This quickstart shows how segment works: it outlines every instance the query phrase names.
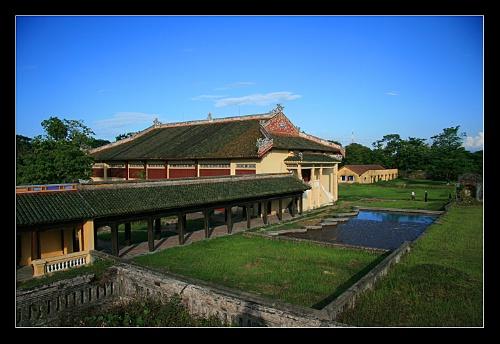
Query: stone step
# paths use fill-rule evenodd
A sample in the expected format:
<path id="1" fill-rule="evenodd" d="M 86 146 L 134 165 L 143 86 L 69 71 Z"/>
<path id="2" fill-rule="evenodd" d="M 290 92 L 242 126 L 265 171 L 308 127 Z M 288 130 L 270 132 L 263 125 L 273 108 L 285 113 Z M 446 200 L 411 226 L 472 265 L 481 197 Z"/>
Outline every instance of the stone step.
<path id="1" fill-rule="evenodd" d="M 338 224 L 337 222 L 322 222 L 321 225 L 324 226 L 334 226 Z"/>
<path id="2" fill-rule="evenodd" d="M 309 230 L 313 230 L 322 229 L 322 226 L 320 225 L 309 225 L 304 227 L 306 228 L 304 229 Z"/>
<path id="3" fill-rule="evenodd" d="M 267 232 L 268 235 L 275 236 L 288 233 L 303 233 L 307 232 L 307 229 L 305 228 L 300 228 L 296 229 L 288 229 L 276 231 L 273 231 Z"/>
<path id="4" fill-rule="evenodd" d="M 338 213 L 330 214 L 334 217 L 339 217 L 354 216 L 358 215 L 358 211 L 354 212 L 348 212 Z"/>
<path id="5" fill-rule="evenodd" d="M 341 217 L 337 218 L 329 218 L 323 219 L 323 222 L 344 222 L 350 220 L 350 218 L 344 217 Z"/>

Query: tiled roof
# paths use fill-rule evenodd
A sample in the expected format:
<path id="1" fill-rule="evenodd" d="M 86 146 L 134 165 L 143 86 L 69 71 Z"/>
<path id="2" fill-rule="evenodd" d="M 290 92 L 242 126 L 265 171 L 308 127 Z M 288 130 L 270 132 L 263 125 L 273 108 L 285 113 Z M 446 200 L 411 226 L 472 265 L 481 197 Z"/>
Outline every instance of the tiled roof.
<path id="1" fill-rule="evenodd" d="M 305 191 L 310 188 L 297 178 L 287 174 L 277 175 L 252 175 L 202 178 L 182 180 L 165 180 L 146 183 L 112 183 L 101 185 L 83 185 L 76 191 L 16 194 L 16 218 L 18 226 L 36 225 L 110 216 L 131 215 L 142 213 L 203 205 L 216 202 L 231 202 L 256 197 L 261 197 Z"/>
<path id="2" fill-rule="evenodd" d="M 292 156 L 287 157 L 284 161 L 289 162 L 339 162 L 339 160 L 333 157 L 323 154 L 312 154 L 304 153 L 302 154 L 296 154 Z"/>
<path id="3" fill-rule="evenodd" d="M 350 170 L 359 175 L 363 174 L 364 173 L 369 170 L 385 170 L 384 166 L 373 164 L 371 165 L 346 165 L 342 166 Z"/>
<path id="4" fill-rule="evenodd" d="M 47 223 L 54 223 L 68 221 L 74 221 L 87 218 L 92 218 L 95 214 L 94 209 L 89 205 L 78 191 L 67 191 L 59 192 L 54 192 L 16 194 L 16 223 L 19 225 L 42 224 Z"/>
<path id="5" fill-rule="evenodd" d="M 337 153 L 340 151 L 333 147 L 321 144 L 303 137 L 297 136 L 285 136 L 275 134 L 271 136 L 273 140 L 273 148 L 281 149 L 298 150 L 309 150 L 326 152 Z"/>
<path id="6" fill-rule="evenodd" d="M 241 158 L 259 158 L 257 140 L 265 138 L 264 133 L 274 140 L 271 148 L 293 150 L 309 150 L 323 152 L 339 152 L 343 149 L 334 147 L 325 141 L 303 133 L 294 136 L 274 134 L 266 131 L 262 125 L 272 119 L 272 115 L 264 114 L 201 121 L 196 121 L 166 124 L 149 128 L 133 137 L 91 150 L 90 154 L 97 161 L 152 160 L 220 159 Z"/>
<path id="7" fill-rule="evenodd" d="M 96 161 L 158 159 L 242 158 L 257 158 L 257 151 L 256 142 L 261 136 L 259 119 L 210 123 L 156 128 L 143 135 L 124 143 L 90 153 Z"/>

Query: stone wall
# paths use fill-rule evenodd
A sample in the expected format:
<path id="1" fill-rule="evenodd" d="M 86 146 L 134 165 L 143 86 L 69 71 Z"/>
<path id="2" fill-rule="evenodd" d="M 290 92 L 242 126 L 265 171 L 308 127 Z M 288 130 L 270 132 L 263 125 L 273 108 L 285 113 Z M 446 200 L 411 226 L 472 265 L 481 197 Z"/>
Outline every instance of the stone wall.
<path id="1" fill-rule="evenodd" d="M 138 296 L 147 296 L 155 298 L 161 298 L 170 297 L 176 294 L 180 295 L 183 303 L 188 309 L 191 314 L 202 316 L 215 315 L 224 322 L 238 326 L 250 326 L 295 327 L 299 326 L 308 327 L 341 326 L 345 325 L 331 321 L 324 312 L 308 308 L 283 303 L 258 297 L 249 293 L 241 292 L 200 281 L 158 272 L 138 266 L 127 264 L 117 264 L 117 280 L 122 289 L 122 297 L 132 299 Z"/>
<path id="2" fill-rule="evenodd" d="M 379 279 L 387 274 L 391 266 L 399 262 L 399 261 L 404 254 L 410 251 L 410 242 L 404 242 L 400 247 L 395 250 L 385 258 L 374 268 L 329 304 L 321 310 L 326 313 L 330 319 L 334 320 L 341 313 L 346 309 L 353 308 L 356 300 L 359 295 L 367 290 L 372 289 L 375 284 Z"/>
<path id="3" fill-rule="evenodd" d="M 97 251 L 90 251 L 94 257 L 114 260 L 115 264 L 105 278 L 97 282 L 92 275 L 82 276 L 54 283 L 29 291 L 16 291 L 17 326 L 58 326 L 61 317 L 97 305 L 102 306 L 109 305 L 116 301 L 132 300 L 142 296 L 163 299 L 178 295 L 191 314 L 205 317 L 214 315 L 224 322 L 238 326 L 303 327 L 334 327 L 347 325 L 335 321 L 336 317 L 347 307 L 353 307 L 356 299 L 362 292 L 373 287 L 376 281 L 386 274 L 391 266 L 399 261 L 400 257 L 411 249 L 408 241 L 390 254 L 371 271 L 329 304 L 320 310 L 292 305 L 183 276 L 152 270 Z"/>
<path id="4" fill-rule="evenodd" d="M 103 304 L 117 300 L 120 293 L 119 287 L 112 276 L 108 281 L 101 281 L 94 284 L 94 275 L 90 274 L 68 279 L 53 283 L 31 290 L 24 291 L 20 290 L 16 290 L 16 326 L 58 326 L 60 318 L 82 310 L 99 304 Z"/>

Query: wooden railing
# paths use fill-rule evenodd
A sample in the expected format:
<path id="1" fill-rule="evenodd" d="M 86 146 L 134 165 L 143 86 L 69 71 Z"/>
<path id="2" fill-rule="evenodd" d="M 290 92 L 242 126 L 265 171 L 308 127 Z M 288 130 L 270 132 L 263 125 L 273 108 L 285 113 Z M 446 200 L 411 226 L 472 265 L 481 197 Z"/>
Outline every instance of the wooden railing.
<path id="1" fill-rule="evenodd" d="M 49 273 L 65 270 L 76 267 L 88 264 L 92 261 L 89 252 L 90 251 L 84 251 L 80 252 L 77 252 L 55 257 L 40 259 L 32 261 L 33 269 L 33 276 L 40 276 Z"/>

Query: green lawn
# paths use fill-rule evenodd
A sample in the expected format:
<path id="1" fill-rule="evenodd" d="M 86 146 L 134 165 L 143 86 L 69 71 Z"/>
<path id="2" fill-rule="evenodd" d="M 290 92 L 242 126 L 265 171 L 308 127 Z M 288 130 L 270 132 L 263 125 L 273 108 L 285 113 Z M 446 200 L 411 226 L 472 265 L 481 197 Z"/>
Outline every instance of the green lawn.
<path id="1" fill-rule="evenodd" d="M 357 300 L 356 307 L 343 313 L 338 320 L 355 326 L 482 326 L 483 270 L 483 206 L 461 206 L 453 205 L 448 212 L 427 230 L 425 235 L 416 242 L 412 250 L 391 270 L 389 274 L 376 285 L 375 289 L 364 294 Z"/>
<path id="2" fill-rule="evenodd" d="M 448 202 L 450 193 L 453 198 L 454 192 L 454 185 L 447 185 L 443 182 L 439 182 L 423 180 L 416 180 L 396 179 L 391 181 L 374 183 L 375 184 L 347 184 L 339 183 L 339 204 L 377 207 L 430 210 L 442 210 L 443 206 Z M 423 196 L 426 190 L 428 193 L 428 200 L 426 203 Z M 411 194 L 412 190 L 416 195 L 416 199 L 411 201 Z"/>
<path id="3" fill-rule="evenodd" d="M 22 290 L 26 290 L 65 279 L 69 279 L 78 276 L 88 274 L 94 274 L 98 278 L 107 269 L 114 264 L 112 261 L 98 259 L 91 264 L 78 267 L 63 271 L 56 272 L 39 277 L 34 278 L 21 282 L 16 282 L 16 288 Z"/>
<path id="4" fill-rule="evenodd" d="M 137 263 L 157 269 L 192 277 L 298 305 L 310 307 L 321 308 L 360 278 L 386 255 L 359 250 L 340 248 L 329 248 L 306 243 L 296 243 L 277 241 L 256 237 L 246 237 L 240 234 L 231 236 L 196 242 L 188 246 L 176 247 L 156 253 L 137 257 L 133 259 Z"/>

